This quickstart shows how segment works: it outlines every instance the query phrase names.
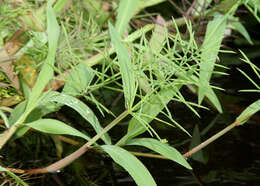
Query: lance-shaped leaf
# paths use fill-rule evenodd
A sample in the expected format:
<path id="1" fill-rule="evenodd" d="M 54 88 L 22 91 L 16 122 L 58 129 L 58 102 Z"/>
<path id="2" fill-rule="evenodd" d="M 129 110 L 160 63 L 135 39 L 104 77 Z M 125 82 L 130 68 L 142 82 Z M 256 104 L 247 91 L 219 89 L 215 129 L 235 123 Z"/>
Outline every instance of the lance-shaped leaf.
<path id="1" fill-rule="evenodd" d="M 147 102 L 146 101 L 137 113 L 139 112 L 142 116 L 142 114 L 147 115 L 149 115 L 149 117 L 142 117 L 143 122 L 150 123 L 163 109 L 168 103 L 176 94 L 181 87 L 183 85 L 177 85 L 173 88 L 174 87 L 166 88 L 162 89 L 159 93 L 151 95 L 151 96 Z M 120 140 L 120 145 L 124 144 L 124 143 L 132 138 L 145 132 L 147 129 L 137 118 L 133 117 L 130 121 L 127 134 Z M 176 126 L 179 127 L 179 128 L 189 135 L 189 134 L 182 126 L 178 125 Z"/>
<path id="2" fill-rule="evenodd" d="M 115 27 L 118 32 L 120 36 L 124 33 L 127 27 L 129 22 L 137 8 L 138 2 L 140 0 L 120 0 L 118 11 L 118 14 L 116 20 L 116 25 Z"/>
<path id="3" fill-rule="evenodd" d="M 127 108 L 130 109 L 133 103 L 135 96 L 135 90 L 136 92 L 135 84 L 135 80 L 133 64 L 131 62 L 130 57 L 127 50 L 126 46 L 122 43 L 121 39 L 117 32 L 111 24 L 109 22 L 109 29 L 112 42 L 114 48 L 115 48 L 118 58 L 119 65 L 120 67 L 120 72 L 122 77 L 124 94 L 125 99 Z"/>
<path id="4" fill-rule="evenodd" d="M 155 139 L 149 138 L 139 138 L 137 139 L 133 139 L 129 141 L 126 145 L 132 145 L 143 146 L 152 150 L 170 159 L 171 160 L 176 162 L 189 169 L 192 169 L 190 165 L 188 163 L 183 157 L 176 149 L 172 147 L 167 144 L 161 142 Z"/>
<path id="5" fill-rule="evenodd" d="M 38 101 L 37 101 L 43 90 L 47 84 L 53 76 L 54 75 L 52 66 L 54 65 L 59 35 L 59 26 L 56 19 L 55 13 L 52 7 L 51 6 L 49 0 L 46 8 L 47 14 L 47 24 L 48 44 L 48 54 L 40 72 L 35 85 L 29 98 L 26 110 L 26 112 L 30 112 L 38 103 Z"/>
<path id="6" fill-rule="evenodd" d="M 206 93 L 207 92 L 208 92 L 210 88 L 209 84 L 213 70 L 217 57 L 225 31 L 226 25 L 226 16 L 216 16 L 213 20 L 208 23 L 205 37 L 201 50 L 201 58 L 200 69 L 200 73 L 199 84 L 200 82 L 199 89 L 199 103 L 201 103 Z"/>
<path id="7" fill-rule="evenodd" d="M 26 183 L 20 178 L 13 173 L 1 166 L 0 167 L 0 172 L 5 172 L 10 176 L 18 183 L 24 186 L 28 186 L 28 184 Z"/>
<path id="8" fill-rule="evenodd" d="M 59 103 L 63 105 L 66 105 L 70 107 L 76 111 L 86 120 L 90 123 L 97 133 L 101 132 L 103 129 L 94 113 L 93 112 L 87 105 L 78 99 L 68 95 L 56 92 L 50 92 L 45 96 L 47 97 L 43 98 L 41 104 L 45 104 L 48 102 L 55 102 Z M 102 140 L 107 144 L 111 144 L 111 140 L 107 133 L 106 134 L 102 136 Z"/>
<path id="9" fill-rule="evenodd" d="M 51 134 L 54 134 L 69 135 L 81 137 L 87 140 L 88 141 L 91 139 L 86 135 L 77 130 L 70 126 L 58 120 L 52 119 L 41 119 L 30 123 L 27 123 L 26 126 L 28 126 L 39 131 Z"/>
<path id="10" fill-rule="evenodd" d="M 156 184 L 153 178 L 145 166 L 133 155 L 127 151 L 117 146 L 108 145 L 104 145 L 100 147 L 109 154 L 114 161 L 128 171 L 128 172 L 132 177 L 135 181 L 138 186 L 156 186 Z"/>
<path id="11" fill-rule="evenodd" d="M 250 117 L 260 110 L 260 99 L 256 101 L 247 107 L 236 119 L 236 120 L 240 122 L 241 125 L 245 123 Z"/>

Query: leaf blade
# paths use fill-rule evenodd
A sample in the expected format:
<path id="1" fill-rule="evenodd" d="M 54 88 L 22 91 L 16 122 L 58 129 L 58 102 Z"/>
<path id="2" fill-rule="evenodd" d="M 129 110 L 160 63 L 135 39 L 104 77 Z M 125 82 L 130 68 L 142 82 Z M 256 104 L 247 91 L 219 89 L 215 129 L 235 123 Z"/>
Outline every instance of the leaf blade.
<path id="1" fill-rule="evenodd" d="M 26 124 L 25 125 L 45 133 L 55 134 L 70 135 L 80 137 L 87 140 L 88 141 L 91 139 L 86 135 L 70 126 L 58 120 L 50 119 L 40 119 Z"/>
<path id="2" fill-rule="evenodd" d="M 117 146 L 107 145 L 102 145 L 101 148 L 110 155 L 113 160 L 118 164 L 128 171 L 128 172 L 133 178 L 137 184 L 137 185 L 142 186 L 156 186 L 156 184 L 153 178 L 145 166 L 133 155 L 127 151 Z"/>
<path id="3" fill-rule="evenodd" d="M 212 74 L 216 59 L 217 59 L 218 52 L 220 48 L 222 40 L 223 39 L 226 26 L 226 16 L 216 16 L 213 20 L 208 23 L 205 37 L 201 50 L 202 51 L 201 56 L 200 70 L 199 79 L 200 86 L 199 87 L 199 104 L 201 103 L 205 95 L 209 88 L 209 82 Z"/>
<path id="4" fill-rule="evenodd" d="M 117 19 L 115 27 L 119 34 L 121 36 L 124 32 L 125 31 L 128 24 L 130 20 L 134 14 L 134 13 L 137 9 L 138 1 L 140 0 L 120 0 L 118 11 Z"/>
<path id="5" fill-rule="evenodd" d="M 166 157 L 175 162 L 180 164 L 188 169 L 192 169 L 191 167 L 179 152 L 174 148 L 170 146 L 155 139 L 149 138 L 136 138 L 138 139 L 133 139 L 129 141 L 126 145 L 134 145 L 143 146 L 152 150 Z"/>
<path id="6" fill-rule="evenodd" d="M 109 30 L 112 42 L 118 56 L 118 60 L 120 68 L 120 72 L 122 76 L 123 86 L 125 99 L 127 108 L 130 109 L 133 103 L 135 96 L 135 92 L 136 90 L 135 85 L 135 81 L 134 70 L 130 57 L 126 48 L 122 42 L 120 37 L 117 32 L 111 24 L 109 22 Z"/>
<path id="7" fill-rule="evenodd" d="M 66 105 L 72 108 L 76 111 L 86 120 L 90 123 L 97 133 L 101 132 L 103 129 L 98 120 L 98 119 L 92 110 L 84 103 L 78 99 L 68 95 L 56 92 L 49 92 L 50 95 L 43 99 L 42 104 L 48 102 L 56 102 L 61 104 Z M 103 141 L 107 144 L 111 144 L 111 140 L 108 134 L 106 134 L 101 137 Z"/>

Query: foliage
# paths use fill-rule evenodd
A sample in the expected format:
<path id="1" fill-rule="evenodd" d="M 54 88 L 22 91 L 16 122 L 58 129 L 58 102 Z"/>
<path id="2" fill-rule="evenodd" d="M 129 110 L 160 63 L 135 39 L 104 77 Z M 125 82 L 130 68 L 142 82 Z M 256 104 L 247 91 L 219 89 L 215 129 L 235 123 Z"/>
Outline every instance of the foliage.
<path id="1" fill-rule="evenodd" d="M 74 2 L 69 0 L 49 1 L 14 1 L 8 0 L 0 9 L 1 14 L 0 19 L 0 62 L 1 67 L 0 114 L 4 124 L 0 137 L 0 149 L 15 143 L 14 139 L 21 140 L 24 135 L 30 135 L 36 131 L 50 135 L 56 147 L 57 154 L 63 153 L 62 135 L 71 135 L 85 144 L 70 155 L 47 167 L 29 170 L 29 174 L 52 172 L 58 171 L 71 163 L 88 150 L 92 149 L 106 153 L 129 173 L 138 185 L 156 185 L 154 179 L 144 164 L 140 161 L 128 150 L 133 146 L 145 147 L 156 153 L 183 166 L 188 169 L 193 169 L 181 153 L 161 138 L 152 122 L 156 122 L 176 128 L 187 135 L 191 136 L 188 130 L 174 118 L 169 105 L 175 102 L 182 103 L 200 118 L 198 110 L 207 108 L 203 101 L 207 102 L 207 106 L 213 106 L 219 113 L 223 112 L 223 103 L 216 90 L 223 88 L 212 85 L 211 80 L 215 74 L 224 74 L 220 71 L 227 67 L 216 63 L 220 52 L 231 52 L 220 50 L 223 45 L 226 31 L 231 28 L 238 31 L 250 44 L 255 44 L 235 13 L 243 4 L 259 22 L 259 4 L 252 0 L 236 1 L 225 1 L 218 3 L 210 1 L 199 1 L 186 17 L 167 21 L 161 16 L 157 16 L 156 23 L 137 28 L 130 26 L 130 20 L 140 21 L 141 15 L 140 11 L 151 6 L 158 5 L 162 0 L 152 1 L 144 3 L 140 0 L 132 0 L 85 2 Z M 250 105 L 237 117 L 236 121 L 242 124 L 258 111 L 260 103 L 258 99 Z M 70 115 L 76 114 L 83 122 L 67 122 L 51 116 L 64 108 L 70 108 Z M 194 18 L 195 24 L 198 17 L 208 23 L 203 34 L 196 32 L 189 16 Z M 112 136 L 111 128 L 127 122 L 127 133 Z M 22 185 L 28 185 L 4 166 L 10 166 L 1 161 L 0 171 L 5 172 Z M 190 101 L 181 93 L 185 86 L 198 96 L 198 103 Z M 242 51 L 243 61 L 251 67 L 259 79 L 259 68 L 254 65 Z M 238 69 L 256 88 L 255 92 L 259 93 L 259 85 L 243 71 Z M 192 145 L 200 142 L 199 130 L 195 127 Z M 14 34 L 10 26 L 23 27 Z M 139 138 L 138 136 L 146 134 L 147 131 L 150 138 Z M 115 20 L 111 9 L 117 9 Z M 229 3 L 229 9 L 222 8 L 225 3 Z M 74 138 L 66 141 L 74 144 Z M 203 35 L 197 38 L 197 34 Z M 10 89 L 9 94 L 5 92 Z M 16 61 L 12 62 L 11 57 Z"/>

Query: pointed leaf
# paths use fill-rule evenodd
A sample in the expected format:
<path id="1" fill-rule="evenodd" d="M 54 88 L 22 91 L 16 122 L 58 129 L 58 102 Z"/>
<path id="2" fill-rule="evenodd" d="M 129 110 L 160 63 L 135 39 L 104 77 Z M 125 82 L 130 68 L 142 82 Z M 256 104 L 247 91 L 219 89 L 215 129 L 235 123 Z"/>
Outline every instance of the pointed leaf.
<path id="1" fill-rule="evenodd" d="M 40 131 L 43 132 L 51 134 L 69 135 L 81 137 L 87 140 L 88 141 L 91 139 L 86 135 L 77 130 L 70 126 L 58 120 L 50 119 L 41 119 L 30 123 L 28 123 L 25 125 Z"/>
<path id="2" fill-rule="evenodd" d="M 241 125 L 245 123 L 250 117 L 260 110 L 260 100 L 258 100 L 256 101 L 247 107 L 236 119 L 238 121 L 240 121 L 240 123 Z M 239 120 L 244 120 L 242 121 Z"/>
<path id="3" fill-rule="evenodd" d="M 138 0 L 120 0 L 118 11 L 118 14 L 116 20 L 116 25 L 115 27 L 118 32 L 120 36 L 124 33 L 130 20 L 134 14 L 135 10 L 136 11 L 138 3 Z"/>
<path id="4" fill-rule="evenodd" d="M 135 181 L 137 185 L 142 186 L 156 186 L 156 184 L 153 178 L 145 166 L 133 155 L 127 151 L 117 146 L 108 145 L 104 145 L 100 147 L 109 154 L 114 161 L 128 171 L 128 172 L 132 177 Z"/>
<path id="5" fill-rule="evenodd" d="M 200 132 L 198 126 L 199 125 L 195 125 L 194 130 L 193 128 L 193 133 L 192 138 L 189 149 L 191 150 L 193 148 L 200 144 L 201 144 Z M 206 162 L 203 155 L 203 150 L 201 150 L 197 152 L 191 156 L 191 158 L 202 163 L 206 163 Z"/>
<path id="6" fill-rule="evenodd" d="M 113 46 L 115 49 L 118 56 L 118 60 L 120 68 L 120 72 L 122 76 L 123 86 L 125 99 L 127 108 L 130 109 L 133 103 L 135 96 L 135 80 L 133 66 L 131 62 L 130 57 L 126 48 L 122 42 L 117 32 L 111 24 L 109 24 L 109 30 Z"/>
<path id="7" fill-rule="evenodd" d="M 162 89 L 159 93 L 152 95 L 149 99 L 141 108 L 138 112 L 142 113 L 143 114 L 151 116 L 149 117 L 144 117 L 141 119 L 148 123 L 149 123 L 159 114 L 172 98 L 176 95 L 177 91 L 181 88 L 181 85 L 176 85 L 175 88 L 169 87 L 171 88 L 166 88 Z M 147 130 L 138 119 L 134 118 L 133 117 L 130 121 L 127 134 L 125 135 L 121 141 L 123 143 L 132 138 L 143 133 Z M 183 128 L 180 126 L 176 126 L 178 127 L 182 130 L 188 134 L 188 132 Z"/>
<path id="8" fill-rule="evenodd" d="M 68 95 L 56 92 L 49 92 L 49 95 L 46 95 L 46 98 L 43 98 L 42 104 L 44 104 L 48 102 L 56 102 L 61 104 L 66 105 L 72 108 L 76 111 L 86 120 L 90 123 L 97 133 L 101 132 L 103 129 L 100 124 L 97 118 L 93 112 L 88 106 L 78 99 Z M 101 137 L 106 144 L 111 144 L 111 140 L 107 133 Z"/>
<path id="9" fill-rule="evenodd" d="M 250 36 L 245 28 L 241 23 L 236 21 L 237 22 L 232 22 L 231 20 L 231 23 L 230 23 L 232 27 L 236 30 L 242 35 L 243 35 L 246 40 L 252 45 L 253 45 L 253 43 Z"/>
<path id="10" fill-rule="evenodd" d="M 192 169 L 190 165 L 188 163 L 183 157 L 176 149 L 172 147 L 167 144 L 161 142 L 155 139 L 149 138 L 139 138 L 137 139 L 133 139 L 126 143 L 128 144 L 125 145 L 134 145 L 143 146 L 148 148 L 170 159 L 171 160 L 176 162 L 189 169 Z"/>
<path id="11" fill-rule="evenodd" d="M 209 22 L 207 27 L 206 34 L 202 47 L 201 51 L 202 51 L 201 55 L 200 72 L 200 77 L 199 84 L 200 82 L 199 91 L 199 103 L 201 103 L 205 95 L 209 88 L 209 83 L 217 57 L 225 31 L 226 25 L 226 16 L 216 16 L 213 20 Z"/>
<path id="12" fill-rule="evenodd" d="M 1 166 L 0 167 L 0 172 L 5 172 L 10 176 L 18 183 L 24 186 L 28 186 L 28 184 L 26 183 L 20 178 L 13 173 Z"/>
<path id="13" fill-rule="evenodd" d="M 53 76 L 54 75 L 52 66 L 54 65 L 59 35 L 59 26 L 56 19 L 55 13 L 52 7 L 51 6 L 49 1 L 48 1 L 46 10 L 47 12 L 47 24 L 48 44 L 48 54 L 46 59 L 40 72 L 35 85 L 29 98 L 28 103 L 26 110 L 28 112 L 29 112 L 37 105 L 38 101 L 37 101 L 40 95 L 47 84 Z"/>

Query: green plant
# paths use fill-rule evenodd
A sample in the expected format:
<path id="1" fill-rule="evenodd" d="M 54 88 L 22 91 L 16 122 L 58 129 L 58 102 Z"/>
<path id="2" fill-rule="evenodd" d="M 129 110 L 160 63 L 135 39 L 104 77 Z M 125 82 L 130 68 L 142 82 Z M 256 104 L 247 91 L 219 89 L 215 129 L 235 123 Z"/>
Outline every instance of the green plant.
<path id="1" fill-rule="evenodd" d="M 28 21 L 28 16 L 23 19 L 24 23 L 30 26 L 32 21 L 39 20 L 36 15 L 41 14 L 46 10 L 47 34 L 41 31 L 46 27 L 41 19 L 38 28 L 30 28 L 34 38 L 29 41 L 36 48 L 32 49 L 25 46 L 24 49 L 28 55 L 39 52 L 39 63 L 34 66 L 42 66 L 32 89 L 24 81 L 21 90 L 25 96 L 25 100 L 17 105 L 13 110 L 2 106 L 0 114 L 4 121 L 6 130 L 0 135 L 0 150 L 13 136 L 22 137 L 30 128 L 41 132 L 56 135 L 69 135 L 83 138 L 87 142 L 70 155 L 44 168 L 33 169 L 26 172 L 30 174 L 55 172 L 70 164 L 89 149 L 93 148 L 107 153 L 117 163 L 127 170 L 138 185 L 156 185 L 155 181 L 145 166 L 133 155 L 127 149 L 129 145 L 142 146 L 160 154 L 165 157 L 182 165 L 188 169 L 192 169 L 185 159 L 192 153 L 183 156 L 164 139 L 162 139 L 150 123 L 155 120 L 170 126 L 176 127 L 190 136 L 189 132 L 174 120 L 167 104 L 174 100 L 183 103 L 197 115 L 200 116 L 194 107 L 206 109 L 201 103 L 205 96 L 220 113 L 223 107 L 213 89 L 221 89 L 210 84 L 212 73 L 219 73 L 214 69 L 226 28 L 240 5 L 245 4 L 251 11 L 253 6 L 249 1 L 233 2 L 230 9 L 221 13 L 217 11 L 205 11 L 213 17 L 207 26 L 203 44 L 199 46 L 194 34 L 191 22 L 183 18 L 165 22 L 161 16 L 157 18 L 157 24 L 147 25 L 135 31 L 128 29 L 130 19 L 142 8 L 138 1 L 122 0 L 119 4 L 115 26 L 111 23 L 112 19 L 107 24 L 103 19 L 99 20 L 110 31 L 103 33 L 90 17 L 91 26 L 87 29 L 82 15 L 78 16 L 73 8 L 69 10 L 76 15 L 74 20 L 64 20 L 60 17 L 60 27 L 55 14 L 61 14 L 66 4 L 66 0 L 59 0 L 52 9 L 53 2 L 48 1 L 47 5 L 42 5 L 42 10 L 35 13 L 35 20 Z M 111 122 L 104 127 L 96 113 L 79 98 L 80 96 L 97 107 L 101 114 L 116 115 L 95 97 L 96 92 L 101 89 L 111 90 L 115 93 L 124 93 L 124 110 Z M 43 118 L 48 114 L 59 110 L 64 105 L 70 107 L 80 115 L 88 123 L 94 128 L 96 134 L 93 138 L 84 131 L 80 131 L 58 119 Z M 260 109 L 258 100 L 247 108 L 227 130 L 221 132 L 215 139 L 232 128 L 242 123 Z M 128 117 L 130 117 L 127 133 L 114 143 L 108 132 L 112 128 Z M 198 103 L 186 101 L 180 90 L 185 85 L 191 90 L 198 93 Z M 57 89 L 50 82 L 54 77 L 55 72 L 60 75 L 55 79 L 65 82 L 64 88 L 60 92 L 51 90 L 51 88 Z M 27 185 L 7 169 L 1 167 L 2 171 L 6 172 L 20 183 Z M 80 40 L 89 42 L 91 46 L 76 48 Z M 259 69 L 252 64 L 243 54 L 245 59 L 255 71 L 258 76 Z M 139 138 L 138 136 L 146 132 L 153 138 Z M 179 26 L 184 26 L 189 34 L 185 34 L 179 30 Z M 80 31 L 85 30 L 93 39 L 86 38 Z M 249 37 L 245 29 L 239 30 L 250 41 Z M 36 49 L 44 46 L 48 41 L 48 50 L 45 46 L 42 52 Z M 122 36 L 128 31 L 132 32 L 127 38 Z M 75 22 L 80 24 L 77 30 L 73 28 Z M 167 27 L 175 28 L 175 32 L 169 32 Z M 11 112 L 9 119 L 3 111 Z M 96 16 L 95 12 L 91 12 L 88 16 Z M 160 114 L 167 117 L 164 121 L 160 116 Z M 35 32 L 34 29 L 39 29 L 40 33 Z M 55 147 L 59 147 L 58 140 Z M 96 69 L 93 65 L 99 65 Z M 112 41 L 110 46 L 109 37 Z M 253 82 L 258 89 L 257 83 Z M 117 56 L 112 56 L 113 52 Z M 103 142 L 98 141 L 100 138 Z"/>

